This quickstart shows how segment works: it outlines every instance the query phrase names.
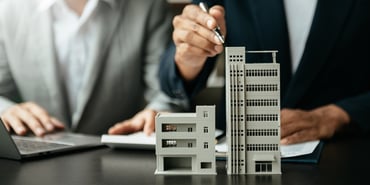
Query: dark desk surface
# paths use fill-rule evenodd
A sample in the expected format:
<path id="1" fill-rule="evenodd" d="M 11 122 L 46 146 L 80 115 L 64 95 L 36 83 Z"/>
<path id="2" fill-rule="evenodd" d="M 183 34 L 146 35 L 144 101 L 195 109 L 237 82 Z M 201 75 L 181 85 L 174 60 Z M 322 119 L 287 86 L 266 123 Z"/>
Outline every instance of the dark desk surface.
<path id="1" fill-rule="evenodd" d="M 255 184 L 300 185 L 332 185 L 341 184 L 346 185 L 369 184 L 370 170 L 370 137 L 341 137 L 330 141 L 326 141 L 324 147 L 319 164 L 282 164 L 282 175 L 264 176 L 243 175 L 237 176 L 227 176 L 224 166 L 226 162 L 222 161 L 217 161 L 217 176 L 203 176 L 199 175 L 191 176 L 156 176 L 154 173 L 156 166 L 154 151 L 132 150 L 112 150 L 108 148 L 102 148 L 91 150 L 54 156 L 50 158 L 19 162 L 10 160 L 0 159 L 0 185 L 7 185 L 15 184 L 20 185 L 38 185 L 42 184 L 55 185 L 59 184 L 64 185 L 101 185 L 117 184 L 139 185 L 172 184 L 176 185 L 187 184 L 217 184 L 221 185 L 232 184 L 246 184 L 251 185 Z"/>

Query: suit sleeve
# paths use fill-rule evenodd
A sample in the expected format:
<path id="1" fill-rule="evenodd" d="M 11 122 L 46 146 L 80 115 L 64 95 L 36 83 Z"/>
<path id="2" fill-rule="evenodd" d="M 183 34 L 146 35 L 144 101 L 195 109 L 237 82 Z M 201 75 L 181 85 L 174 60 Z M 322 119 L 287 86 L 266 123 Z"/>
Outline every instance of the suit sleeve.
<path id="1" fill-rule="evenodd" d="M 370 92 L 357 96 L 345 99 L 338 102 L 335 104 L 337 105 L 346 111 L 349 115 L 351 119 L 351 123 L 352 123 L 356 124 L 362 128 L 367 131 L 370 131 Z"/>
<path id="2" fill-rule="evenodd" d="M 171 38 L 171 26 L 172 16 L 169 10 L 168 4 L 163 0 L 155 0 L 152 5 L 146 32 L 148 37 L 146 40 L 145 61 L 144 74 L 145 74 L 144 78 L 146 86 L 145 97 L 148 103 L 147 108 L 153 109 L 159 111 L 181 111 L 187 108 L 187 102 L 182 100 L 168 97 L 166 94 L 161 91 L 158 78 L 158 70 L 160 58 L 169 42 Z"/>
<path id="3" fill-rule="evenodd" d="M 0 114 L 6 110 L 6 109 L 15 104 L 11 99 L 14 99 L 15 94 L 17 94 L 16 86 L 12 77 L 8 62 L 5 43 L 5 38 L 7 38 L 5 34 L 6 25 L 5 24 L 6 19 L 5 18 L 4 13 L 6 12 L 4 8 L 4 2 L 0 2 Z"/>
<path id="4" fill-rule="evenodd" d="M 200 91 L 206 87 L 207 80 L 215 65 L 216 58 L 208 58 L 201 72 L 197 77 L 197 78 L 190 82 L 186 82 L 182 78 L 179 72 L 175 63 L 174 59 L 176 48 L 173 42 L 169 46 L 166 51 L 162 58 L 160 66 L 159 73 L 160 81 L 162 90 L 169 96 L 175 98 L 184 99 L 188 101 L 192 101 L 190 100 L 197 95 Z M 222 5 L 222 1 L 216 0 L 212 1 L 208 0 L 203 1 L 210 7 L 216 4 Z M 192 3 L 195 4 L 199 4 L 200 0 L 193 0 Z"/>
<path id="5" fill-rule="evenodd" d="M 207 80 L 213 69 L 215 65 L 216 57 L 208 58 L 202 70 L 198 76 L 193 81 L 189 82 L 185 82 L 181 76 L 174 61 L 174 57 L 176 49 L 173 43 L 166 51 L 161 61 L 159 74 L 161 86 L 162 90 L 169 96 L 174 98 L 185 99 L 189 101 L 197 95 L 200 91 L 206 87 Z"/>

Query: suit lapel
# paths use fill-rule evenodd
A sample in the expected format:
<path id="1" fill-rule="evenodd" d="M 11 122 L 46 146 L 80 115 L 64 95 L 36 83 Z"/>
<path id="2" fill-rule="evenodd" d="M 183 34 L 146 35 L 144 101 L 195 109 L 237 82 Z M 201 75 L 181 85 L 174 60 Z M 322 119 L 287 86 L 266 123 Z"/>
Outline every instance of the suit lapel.
<path id="1" fill-rule="evenodd" d="M 99 4 L 98 9 L 103 13 L 98 16 L 96 21 L 98 25 L 97 28 L 97 37 L 91 39 L 94 39 L 92 49 L 88 58 L 88 63 L 85 75 L 83 81 L 83 86 L 81 89 L 78 100 L 77 105 L 76 113 L 72 116 L 72 128 L 76 129 L 81 118 L 84 110 L 91 96 L 94 89 L 99 78 L 100 74 L 104 67 L 105 59 L 107 58 L 108 50 L 112 40 L 114 34 L 120 21 L 119 21 L 122 15 L 120 9 L 123 8 L 123 2 L 117 1 L 117 6 L 112 9 L 105 4 Z"/>
<path id="2" fill-rule="evenodd" d="M 284 8 L 283 0 L 276 0 L 272 1 L 268 0 L 249 0 L 250 10 L 252 13 L 254 25 L 257 35 L 259 41 L 260 49 L 265 50 L 279 50 L 278 54 L 277 59 L 280 64 L 281 72 L 281 96 L 285 95 L 291 76 L 291 60 L 290 53 L 289 40 L 286 19 Z"/>
<path id="3" fill-rule="evenodd" d="M 334 2 L 330 1 L 321 1 L 319 0 L 317 6 L 311 29 L 300 64 L 289 86 L 283 106 L 294 107 L 298 104 L 300 99 L 304 96 L 304 94 L 318 74 L 328 57 L 339 36 L 353 4 L 354 0 L 343 0 Z"/>
<path id="4" fill-rule="evenodd" d="M 53 105 L 56 109 L 61 111 L 60 114 L 67 118 L 69 114 L 68 107 L 66 103 L 67 100 L 65 95 L 65 91 L 61 82 L 58 70 L 55 53 L 53 41 L 52 27 L 51 20 L 51 16 L 48 11 L 43 11 L 34 17 L 34 22 L 32 26 L 28 32 L 34 35 L 29 39 L 35 39 L 30 42 L 31 45 L 30 48 L 35 48 L 33 53 L 31 55 L 42 74 L 42 78 L 44 78 L 39 80 L 44 80 L 51 100 L 53 101 Z M 71 120 L 64 120 L 69 122 Z"/>

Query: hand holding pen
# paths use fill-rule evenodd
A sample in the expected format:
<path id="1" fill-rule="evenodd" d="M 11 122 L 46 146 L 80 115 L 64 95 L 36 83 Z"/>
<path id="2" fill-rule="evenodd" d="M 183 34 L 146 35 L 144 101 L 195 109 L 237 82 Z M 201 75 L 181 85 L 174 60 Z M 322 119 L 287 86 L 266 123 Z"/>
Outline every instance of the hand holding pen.
<path id="1" fill-rule="evenodd" d="M 176 46 L 175 61 L 180 73 L 185 80 L 192 80 L 199 74 L 207 58 L 215 56 L 223 51 L 224 37 L 226 34 L 226 30 L 224 14 L 224 8 L 218 5 L 214 6 L 209 9 L 204 4 L 196 5 L 192 4 L 185 7 L 181 15 L 174 16 L 173 24 L 174 28 L 173 39 Z"/>
<path id="2" fill-rule="evenodd" d="M 223 45 L 225 42 L 225 41 L 224 37 L 221 32 L 220 27 L 218 24 L 212 31 L 214 32 L 216 36 L 220 41 Z M 203 2 L 201 2 L 200 1 L 199 6 L 205 13 L 209 13 L 209 11 L 208 6 Z"/>

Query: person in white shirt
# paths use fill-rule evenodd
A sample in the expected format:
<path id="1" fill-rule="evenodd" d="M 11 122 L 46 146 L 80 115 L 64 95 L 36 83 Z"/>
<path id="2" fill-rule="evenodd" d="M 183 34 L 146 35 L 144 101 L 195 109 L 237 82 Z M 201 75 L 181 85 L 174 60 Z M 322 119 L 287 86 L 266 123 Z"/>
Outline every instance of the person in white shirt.
<path id="1" fill-rule="evenodd" d="M 30 130 L 39 137 L 59 129 L 67 129 L 72 131 L 93 134 L 102 134 L 108 132 L 112 134 L 118 134 L 134 132 L 142 130 L 148 134 L 154 131 L 154 119 L 157 111 L 168 111 L 181 110 L 184 106 L 182 102 L 171 99 L 160 92 L 157 76 L 157 70 L 160 57 L 170 39 L 171 17 L 164 0 L 24 0 L 2 0 L 0 4 L 0 116 L 8 130 L 14 130 L 15 134 L 24 135 Z"/>

